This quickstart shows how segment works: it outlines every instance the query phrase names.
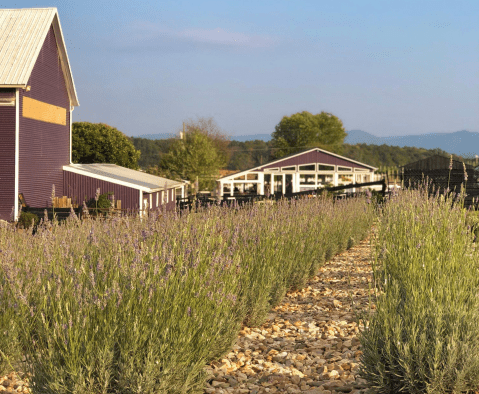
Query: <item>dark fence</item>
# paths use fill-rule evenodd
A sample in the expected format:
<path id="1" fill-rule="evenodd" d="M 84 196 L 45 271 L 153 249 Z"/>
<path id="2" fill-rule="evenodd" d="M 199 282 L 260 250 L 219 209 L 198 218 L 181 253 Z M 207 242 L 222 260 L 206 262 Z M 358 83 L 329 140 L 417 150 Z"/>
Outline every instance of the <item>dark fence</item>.
<path id="1" fill-rule="evenodd" d="M 231 197 L 223 197 L 221 200 L 205 195 L 190 196 L 186 198 L 177 198 L 177 205 L 180 210 L 187 209 L 194 207 L 207 206 L 213 204 L 227 205 L 236 204 L 241 205 L 247 203 L 251 203 L 261 201 L 273 201 L 283 199 L 297 199 L 303 196 L 316 196 L 326 192 L 335 193 L 335 198 L 342 198 L 355 195 L 353 192 L 341 194 L 337 192 L 364 187 L 379 185 L 383 186 L 381 192 L 383 196 L 387 193 L 387 188 L 386 179 L 381 179 L 383 180 L 373 182 L 350 184 L 334 187 L 320 188 L 294 193 L 283 194 L 279 193 L 272 194 L 269 196 L 254 194 L 239 195 Z"/>
<path id="2" fill-rule="evenodd" d="M 468 208 L 472 207 L 478 210 L 479 191 L 478 176 L 477 172 L 472 169 L 467 169 L 467 181 L 466 179 L 464 169 L 441 169 L 429 170 L 405 169 L 402 175 L 402 179 L 404 187 L 415 188 L 427 182 L 431 193 L 439 192 L 443 195 L 446 191 L 451 192 L 458 193 L 464 188 L 466 196 L 464 200 L 464 206 Z"/>

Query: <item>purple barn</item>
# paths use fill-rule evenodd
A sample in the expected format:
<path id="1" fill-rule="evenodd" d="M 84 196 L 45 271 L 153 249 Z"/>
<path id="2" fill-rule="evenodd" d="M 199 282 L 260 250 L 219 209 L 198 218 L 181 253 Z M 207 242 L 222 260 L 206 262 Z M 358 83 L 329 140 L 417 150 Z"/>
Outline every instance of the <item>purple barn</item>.
<path id="1" fill-rule="evenodd" d="M 22 194 L 30 207 L 51 207 L 52 184 L 57 197 L 66 196 L 78 201 L 93 197 L 97 188 L 103 192 L 111 192 L 122 201 L 122 209 L 142 209 L 147 201 L 152 208 L 166 204 L 168 209 L 173 209 L 175 194 L 179 191 L 184 194 L 184 183 L 172 181 L 111 165 L 76 165 L 71 162 L 72 110 L 79 105 L 58 15 L 57 8 L 37 8 L 33 9 L 0 9 L 0 220 L 10 220 L 13 212 L 15 219 L 18 215 L 19 209 L 18 195 Z M 165 182 L 168 192 L 164 193 Z"/>

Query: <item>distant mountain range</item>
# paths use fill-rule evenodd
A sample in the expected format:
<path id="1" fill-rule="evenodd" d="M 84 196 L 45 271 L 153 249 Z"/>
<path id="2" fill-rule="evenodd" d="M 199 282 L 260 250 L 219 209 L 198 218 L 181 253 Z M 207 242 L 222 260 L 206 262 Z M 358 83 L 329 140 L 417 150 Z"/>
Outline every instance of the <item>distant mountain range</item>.
<path id="1" fill-rule="evenodd" d="M 431 149 L 439 148 L 447 152 L 466 157 L 473 157 L 479 153 L 479 132 L 471 132 L 464 130 L 451 133 L 435 133 L 416 135 L 397 136 L 387 137 L 379 137 L 361 130 L 349 130 L 344 143 L 353 144 L 362 143 L 380 145 L 384 144 L 394 146 L 406 147 L 404 146 Z"/>
<path id="2" fill-rule="evenodd" d="M 379 145 L 385 144 L 387 145 L 405 147 L 405 146 L 429 149 L 433 149 L 438 148 L 447 152 L 466 157 L 472 157 L 479 153 L 479 132 L 471 132 L 464 130 L 451 133 L 431 133 L 427 134 L 385 137 L 379 137 L 361 130 L 350 130 L 344 142 L 352 145 L 360 143 Z M 271 140 L 271 134 L 258 134 L 252 135 L 230 136 L 231 140 L 242 142 L 256 140 L 268 141 Z M 171 133 L 150 134 L 137 136 L 140 138 L 151 139 L 164 139 L 178 137 L 178 135 Z"/>

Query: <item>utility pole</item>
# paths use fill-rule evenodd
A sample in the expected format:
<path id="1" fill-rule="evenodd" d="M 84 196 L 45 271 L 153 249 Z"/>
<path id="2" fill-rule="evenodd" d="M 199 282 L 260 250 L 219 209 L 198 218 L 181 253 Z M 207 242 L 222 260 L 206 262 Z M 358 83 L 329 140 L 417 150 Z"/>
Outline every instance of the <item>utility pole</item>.
<path id="1" fill-rule="evenodd" d="M 184 139 L 185 133 L 185 124 L 183 121 L 183 130 L 184 131 L 180 132 L 180 139 Z"/>

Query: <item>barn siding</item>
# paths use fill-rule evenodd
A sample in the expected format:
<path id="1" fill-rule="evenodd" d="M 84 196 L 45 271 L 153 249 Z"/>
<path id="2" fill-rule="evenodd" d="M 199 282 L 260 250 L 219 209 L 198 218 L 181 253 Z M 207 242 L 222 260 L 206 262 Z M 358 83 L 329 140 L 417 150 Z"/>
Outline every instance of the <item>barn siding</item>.
<path id="1" fill-rule="evenodd" d="M 369 168 L 361 165 L 323 152 L 317 151 L 311 151 L 295 157 L 287 158 L 281 161 L 263 166 L 261 169 L 274 168 L 289 166 L 306 164 L 315 163 L 320 163 L 343 166 L 372 170 Z"/>
<path id="2" fill-rule="evenodd" d="M 15 201 L 15 106 L 0 106 L 0 220 L 10 220 L 12 211 Z M 0 97 L 3 98 L 15 97 L 15 89 L 0 89 Z"/>
<path id="3" fill-rule="evenodd" d="M 111 192 L 114 194 L 115 200 L 121 200 L 121 205 L 122 209 L 139 210 L 139 190 L 105 181 L 67 171 L 63 171 L 63 189 L 68 197 L 72 198 L 72 202 L 81 205 L 83 201 L 87 201 L 95 196 L 97 188 L 100 188 L 100 194 Z"/>
<path id="4" fill-rule="evenodd" d="M 51 197 L 52 185 L 55 184 L 56 196 L 66 195 L 63 189 L 63 165 L 70 164 L 70 104 L 62 70 L 60 65 L 59 56 L 54 33 L 51 26 L 33 69 L 28 83 L 31 87 L 31 91 L 20 90 L 19 177 L 19 193 L 23 193 L 28 205 L 35 207 L 45 207 L 51 205 Z M 22 117 L 24 97 L 29 97 L 46 103 L 65 108 L 67 117 L 65 126 Z"/>

